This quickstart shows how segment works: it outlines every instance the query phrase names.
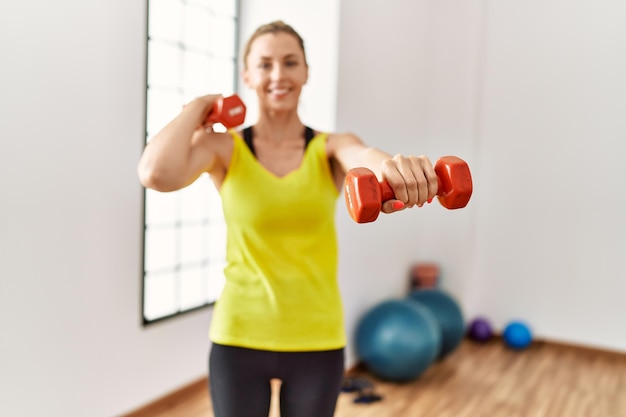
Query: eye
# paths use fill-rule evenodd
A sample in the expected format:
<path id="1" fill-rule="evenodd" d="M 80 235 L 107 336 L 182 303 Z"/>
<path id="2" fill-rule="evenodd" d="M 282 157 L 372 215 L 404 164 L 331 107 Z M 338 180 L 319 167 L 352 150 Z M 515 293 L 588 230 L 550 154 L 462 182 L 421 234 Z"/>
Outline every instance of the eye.
<path id="1" fill-rule="evenodd" d="M 258 64 L 258 68 L 263 69 L 267 69 L 271 68 L 271 64 L 268 62 L 262 62 Z"/>
<path id="2" fill-rule="evenodd" d="M 290 61 L 286 61 L 285 65 L 289 67 L 297 66 L 299 64 L 298 61 L 292 60 L 288 60 Z"/>

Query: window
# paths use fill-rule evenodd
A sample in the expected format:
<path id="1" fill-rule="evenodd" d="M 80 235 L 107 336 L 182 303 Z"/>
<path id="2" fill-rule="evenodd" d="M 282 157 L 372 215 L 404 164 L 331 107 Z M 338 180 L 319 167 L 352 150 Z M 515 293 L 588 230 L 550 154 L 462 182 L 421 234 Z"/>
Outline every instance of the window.
<path id="1" fill-rule="evenodd" d="M 147 189 L 145 195 L 143 285 L 143 322 L 147 324 L 210 305 L 217 300 L 224 284 L 223 268 L 225 264 L 225 241 L 226 231 L 219 194 L 205 173 L 196 182 L 182 190 L 170 193 L 161 193 Z M 232 94 L 236 91 L 237 67 L 238 0 L 148 0 L 147 74 L 146 113 L 146 142 L 179 112 L 182 106 L 195 97 L 210 93 Z"/>

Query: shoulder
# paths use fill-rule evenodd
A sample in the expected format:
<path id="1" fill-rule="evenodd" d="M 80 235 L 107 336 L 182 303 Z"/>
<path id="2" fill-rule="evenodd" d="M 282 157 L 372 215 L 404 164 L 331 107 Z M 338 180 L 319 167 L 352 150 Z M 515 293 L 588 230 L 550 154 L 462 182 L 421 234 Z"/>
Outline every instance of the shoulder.
<path id="1" fill-rule="evenodd" d="M 229 132 L 211 132 L 209 133 L 201 131 L 195 135 L 193 139 L 194 144 L 197 148 L 201 148 L 213 152 L 221 152 L 230 150 L 232 151 L 235 133 Z"/>
<path id="2" fill-rule="evenodd" d="M 337 150 L 347 146 L 358 145 L 365 145 L 361 138 L 357 135 L 351 132 L 344 132 L 342 133 L 329 133 L 327 140 L 327 147 L 330 151 L 330 149 Z"/>
<path id="3" fill-rule="evenodd" d="M 193 139 L 193 146 L 196 152 L 207 156 L 205 157 L 214 161 L 212 171 L 216 170 L 221 171 L 226 169 L 230 163 L 234 147 L 234 138 L 237 133 L 231 132 L 212 132 L 208 133 L 204 131 L 200 131 Z"/>
<path id="4" fill-rule="evenodd" d="M 236 131 L 231 130 L 227 132 L 214 133 L 214 141 L 216 149 L 218 153 L 218 157 L 222 160 L 224 166 L 226 167 L 229 165 L 231 157 L 233 152 L 235 141 L 237 137 L 241 137 L 241 133 Z"/>
<path id="5" fill-rule="evenodd" d="M 326 148 L 327 150 L 327 155 L 330 157 L 334 157 L 343 150 L 350 148 L 360 148 L 365 147 L 365 145 L 361 138 L 355 134 L 351 132 L 346 132 L 342 133 L 329 133 L 328 135 Z"/>

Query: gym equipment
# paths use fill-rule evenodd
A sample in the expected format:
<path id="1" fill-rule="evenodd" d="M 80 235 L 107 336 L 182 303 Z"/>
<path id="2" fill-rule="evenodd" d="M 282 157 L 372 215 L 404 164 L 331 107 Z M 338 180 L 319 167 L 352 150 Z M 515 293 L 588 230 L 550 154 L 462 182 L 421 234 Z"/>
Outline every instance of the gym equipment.
<path id="1" fill-rule="evenodd" d="M 362 391 L 358 392 L 358 396 L 352 401 L 355 403 L 363 403 L 367 404 L 372 403 L 377 401 L 381 401 L 383 397 L 380 395 L 371 390 L 364 390 L 366 391 Z"/>
<path id="2" fill-rule="evenodd" d="M 426 288 L 434 288 L 438 287 L 438 283 L 440 272 L 439 264 L 432 262 L 415 263 L 411 269 L 410 290 Z"/>
<path id="3" fill-rule="evenodd" d="M 382 208 L 382 203 L 395 198 L 393 191 L 387 181 L 379 182 L 372 171 L 364 167 L 350 169 L 345 178 L 344 195 L 350 216 L 358 223 L 372 222 L 376 220 Z M 437 197 L 441 205 L 449 209 L 456 209 L 465 207 L 469 202 L 473 188 L 470 170 L 466 162 L 456 156 L 444 156 L 437 161 L 434 168 L 438 178 L 439 184 Z"/>
<path id="4" fill-rule="evenodd" d="M 490 340 L 493 336 L 493 330 L 490 322 L 486 318 L 478 317 L 471 321 L 468 327 L 467 336 L 471 339 L 478 342 L 484 343 Z"/>
<path id="5" fill-rule="evenodd" d="M 366 404 L 382 400 L 382 396 L 378 395 L 374 390 L 374 384 L 369 380 L 362 377 L 346 377 L 342 382 L 341 387 L 341 391 L 350 393 L 355 392 L 357 393 L 357 397 L 353 399 L 353 403 L 366 403 Z"/>
<path id="6" fill-rule="evenodd" d="M 529 327 L 524 323 L 520 321 L 513 321 L 506 325 L 503 334 L 503 338 L 506 345 L 511 348 L 515 350 L 521 350 L 527 347 L 531 344 L 532 340 L 532 333 Z"/>
<path id="7" fill-rule="evenodd" d="M 222 97 L 216 101 L 206 120 L 207 123 L 220 123 L 228 129 L 241 125 L 245 122 L 246 109 L 245 105 L 241 99 L 236 95 L 226 97 Z"/>
<path id="8" fill-rule="evenodd" d="M 342 392 L 357 392 L 372 388 L 373 388 L 373 383 L 369 379 L 362 377 L 344 377 L 341 384 L 340 388 Z"/>
<path id="9" fill-rule="evenodd" d="M 436 320 L 428 309 L 416 303 L 405 300 L 388 300 L 377 305 L 363 316 L 357 326 L 356 333 L 356 347 L 358 356 L 372 373 L 383 379 L 397 382 L 408 381 L 416 378 L 424 372 L 436 358 L 441 346 L 441 335 Z"/>
<path id="10" fill-rule="evenodd" d="M 440 289 L 419 289 L 411 292 L 407 298 L 412 302 L 419 304 L 427 308 L 435 318 L 441 335 L 442 342 L 439 350 L 437 353 L 437 359 L 443 359 L 455 350 L 460 344 L 465 334 L 465 323 L 463 314 L 458 304 L 452 296 Z"/>

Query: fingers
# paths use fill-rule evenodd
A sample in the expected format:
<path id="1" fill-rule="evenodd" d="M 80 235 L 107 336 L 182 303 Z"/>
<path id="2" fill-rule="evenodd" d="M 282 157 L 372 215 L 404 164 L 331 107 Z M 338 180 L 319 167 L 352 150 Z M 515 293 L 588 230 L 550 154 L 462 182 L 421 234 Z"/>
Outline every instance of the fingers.
<path id="1" fill-rule="evenodd" d="M 219 99 L 224 97 L 220 94 L 210 94 L 198 97 L 197 97 L 188 103 L 184 105 L 181 111 L 181 114 L 187 113 L 190 121 L 196 124 L 196 130 L 201 129 L 208 133 L 213 133 L 213 125 L 216 121 L 209 120 L 209 116 L 214 108 L 214 107 Z"/>
<path id="2" fill-rule="evenodd" d="M 424 203 L 429 202 L 437 195 L 438 187 L 438 179 L 432 164 L 428 158 L 424 156 L 409 156 L 397 155 L 383 162 L 382 171 L 382 176 L 390 185 L 394 192 L 396 200 L 392 200 L 383 204 L 383 211 L 388 213 L 406 208 L 414 207 L 416 205 L 421 207 Z M 402 207 L 394 202 L 400 202 L 405 205 Z"/>
<path id="3" fill-rule="evenodd" d="M 213 110 L 218 101 L 224 97 L 220 94 L 210 94 L 198 98 L 202 103 L 204 107 L 203 117 L 206 119 Z M 209 123 L 205 123 L 206 126 Z M 210 123 L 211 125 L 214 123 Z"/>
<path id="4" fill-rule="evenodd" d="M 381 211 L 385 213 L 392 213 L 396 211 L 400 211 L 406 208 L 406 206 L 402 201 L 398 200 L 390 200 L 383 202 L 382 209 Z"/>
<path id="5" fill-rule="evenodd" d="M 210 94 L 202 96 L 201 96 L 196 99 L 199 100 L 205 103 L 208 108 L 212 107 L 215 102 L 221 98 L 223 98 L 223 94 Z"/>

